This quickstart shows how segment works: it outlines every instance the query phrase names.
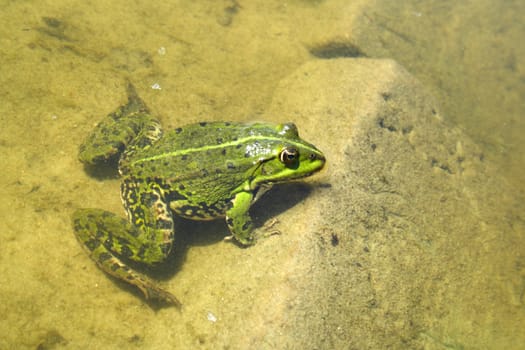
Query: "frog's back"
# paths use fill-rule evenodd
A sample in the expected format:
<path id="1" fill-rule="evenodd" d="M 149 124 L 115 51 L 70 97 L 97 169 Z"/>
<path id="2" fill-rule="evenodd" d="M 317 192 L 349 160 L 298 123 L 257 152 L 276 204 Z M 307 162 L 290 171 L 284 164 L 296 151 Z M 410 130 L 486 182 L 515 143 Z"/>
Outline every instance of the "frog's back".
<path id="1" fill-rule="evenodd" d="M 256 165 L 258 159 L 257 152 L 270 153 L 272 146 L 261 139 L 277 133 L 271 124 L 250 124 L 223 122 L 203 123 L 189 125 L 169 131 L 158 141 L 150 147 L 136 151 L 130 160 L 128 176 L 143 180 L 161 182 L 173 190 L 186 193 L 212 201 L 228 196 L 237 188 L 250 178 L 250 172 Z"/>
<path id="2" fill-rule="evenodd" d="M 243 139 L 248 138 L 262 138 L 265 136 L 277 135 L 277 132 L 272 124 L 262 123 L 217 122 L 200 122 L 202 123 L 191 124 L 178 128 L 169 131 L 157 145 L 156 149 L 162 153 L 171 150 L 188 150 L 209 149 L 218 148 L 222 149 L 227 148 L 229 144 L 238 148 L 244 143 Z"/>

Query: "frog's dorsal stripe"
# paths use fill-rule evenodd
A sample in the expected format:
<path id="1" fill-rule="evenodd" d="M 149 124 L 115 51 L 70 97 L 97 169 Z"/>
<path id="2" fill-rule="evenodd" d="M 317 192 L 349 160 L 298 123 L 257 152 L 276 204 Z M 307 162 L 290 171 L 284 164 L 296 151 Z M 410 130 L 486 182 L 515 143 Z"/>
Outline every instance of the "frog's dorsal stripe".
<path id="1" fill-rule="evenodd" d="M 283 137 L 272 137 L 256 135 L 249 136 L 232 141 L 192 148 L 171 151 L 148 157 L 141 158 L 134 161 L 133 164 L 157 160 L 167 158 L 186 155 L 194 153 L 223 148 L 234 147 L 244 144 L 252 144 L 256 141 L 261 141 L 261 144 L 266 143 L 283 143 Z M 288 139 L 284 139 L 287 146 L 295 146 L 301 149 L 306 149 L 313 153 L 317 154 L 320 152 L 314 147 L 304 142 L 297 141 Z M 272 148 L 268 148 L 267 154 L 271 153 Z M 258 149 L 259 153 L 262 149 Z"/>

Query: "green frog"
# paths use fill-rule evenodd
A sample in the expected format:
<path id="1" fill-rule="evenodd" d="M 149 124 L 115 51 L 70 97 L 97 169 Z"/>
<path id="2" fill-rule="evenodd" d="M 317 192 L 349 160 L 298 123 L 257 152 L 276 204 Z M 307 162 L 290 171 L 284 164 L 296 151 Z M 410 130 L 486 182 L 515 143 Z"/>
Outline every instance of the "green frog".
<path id="1" fill-rule="evenodd" d="M 121 176 L 121 199 L 127 215 L 127 220 L 107 211 L 99 209 L 80 209 L 73 214 L 73 223 L 76 236 L 89 255 L 103 271 L 139 288 L 146 298 L 180 306 L 178 299 L 171 293 L 161 288 L 152 280 L 128 265 L 130 261 L 152 266 L 165 260 L 173 247 L 175 237 L 173 220 L 175 215 L 194 220 L 207 220 L 225 217 L 232 238 L 244 246 L 252 245 L 256 241 L 249 207 L 274 184 L 306 177 L 322 169 L 325 163 L 325 156 L 313 145 L 300 138 L 294 123 L 274 124 L 267 123 L 203 122 L 184 126 L 164 133 L 158 120 L 154 118 L 131 84 L 128 84 L 128 102 L 102 120 L 79 148 L 79 159 L 90 166 L 118 160 L 118 169 Z"/>

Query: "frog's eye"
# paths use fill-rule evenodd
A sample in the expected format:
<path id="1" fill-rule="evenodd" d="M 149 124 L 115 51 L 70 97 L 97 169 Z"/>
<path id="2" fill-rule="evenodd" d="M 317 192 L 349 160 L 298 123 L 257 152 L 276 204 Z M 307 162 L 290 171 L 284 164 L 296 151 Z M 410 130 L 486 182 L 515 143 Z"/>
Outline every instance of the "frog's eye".
<path id="1" fill-rule="evenodd" d="M 289 147 L 291 148 L 284 148 L 281 152 L 279 156 L 280 161 L 286 165 L 288 166 L 292 165 L 296 163 L 299 157 L 299 153 L 297 149 L 293 148 Z"/>

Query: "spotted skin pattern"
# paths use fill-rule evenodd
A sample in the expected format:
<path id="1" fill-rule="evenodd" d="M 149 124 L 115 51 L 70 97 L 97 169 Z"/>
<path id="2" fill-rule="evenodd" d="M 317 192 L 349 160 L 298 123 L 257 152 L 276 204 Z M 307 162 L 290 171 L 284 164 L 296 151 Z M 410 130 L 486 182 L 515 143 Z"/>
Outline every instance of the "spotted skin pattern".
<path id="1" fill-rule="evenodd" d="M 195 220 L 208 220 L 224 217 L 233 238 L 243 245 L 252 245 L 255 241 L 249 208 L 272 184 L 306 177 L 320 170 L 325 164 L 324 155 L 313 145 L 301 139 L 294 124 L 243 123 L 219 122 L 193 124 L 164 133 L 158 120 L 152 117 L 147 107 L 138 96 L 133 86 L 128 84 L 128 102 L 102 120 L 79 148 L 79 159 L 85 164 L 94 165 L 117 160 L 121 178 L 121 199 L 127 215 L 127 220 L 103 209 L 79 209 L 73 215 L 73 225 L 77 238 L 89 255 L 103 271 L 140 289 L 146 298 L 181 306 L 180 302 L 174 295 L 158 286 L 158 284 L 129 266 L 129 261 L 152 266 L 164 261 L 172 249 L 175 238 L 174 215 Z"/>

